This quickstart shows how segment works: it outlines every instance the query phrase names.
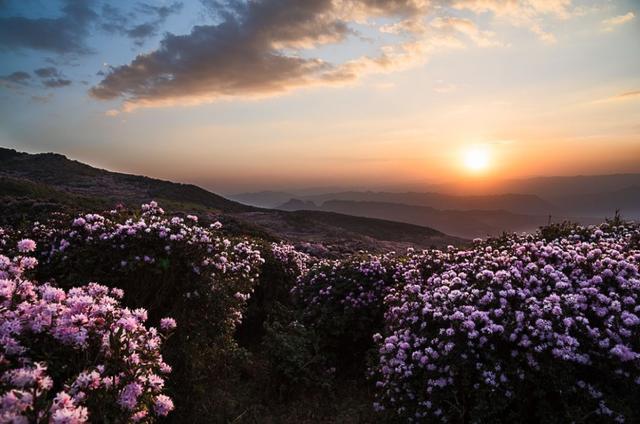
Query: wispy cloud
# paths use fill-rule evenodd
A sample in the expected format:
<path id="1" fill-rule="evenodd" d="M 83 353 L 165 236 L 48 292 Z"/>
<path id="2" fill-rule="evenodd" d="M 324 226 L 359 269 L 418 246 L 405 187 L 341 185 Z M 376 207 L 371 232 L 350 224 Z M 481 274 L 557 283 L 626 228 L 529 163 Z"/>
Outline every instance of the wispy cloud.
<path id="1" fill-rule="evenodd" d="M 17 71 L 0 77 L 0 86 L 5 88 L 14 89 L 19 87 L 28 85 L 31 79 L 31 75 L 24 71 Z"/>
<path id="2" fill-rule="evenodd" d="M 183 2 L 176 2 L 166 5 L 157 5 L 143 2 L 137 4 L 133 11 L 128 14 L 124 14 L 119 8 L 107 3 L 102 6 L 100 28 L 106 32 L 120 34 L 132 39 L 137 46 L 141 46 L 149 38 L 156 35 L 169 16 L 179 13 L 183 7 Z M 140 21 L 141 15 L 146 20 Z"/>
<path id="3" fill-rule="evenodd" d="M 33 70 L 33 74 L 37 78 L 33 78 L 30 73 L 23 71 L 17 71 L 5 76 L 0 76 L 0 86 L 8 89 L 20 91 L 19 89 L 25 87 L 37 87 L 37 79 L 39 78 L 42 87 L 47 88 L 56 88 L 65 87 L 71 85 L 72 81 L 68 79 L 55 67 L 44 67 Z"/>
<path id="4" fill-rule="evenodd" d="M 533 33 L 542 41 L 549 44 L 553 44 L 557 41 L 556 37 L 550 30 L 545 27 L 544 18 L 553 18 L 557 20 L 567 20 L 578 12 L 572 6 L 572 0 L 457 0 L 453 2 L 455 8 L 462 10 L 468 10 L 478 13 L 490 12 L 497 19 L 516 26 L 527 28 Z"/>
<path id="5" fill-rule="evenodd" d="M 594 104 L 607 103 L 625 101 L 640 100 L 640 90 L 633 90 L 617 94 L 613 96 L 608 97 L 593 101 L 594 102 L 590 102 Z"/>
<path id="6" fill-rule="evenodd" d="M 41 96 L 42 95 L 35 95 L 31 96 L 31 100 L 36 103 L 47 103 L 53 98 L 53 94 L 51 93 L 49 93 L 49 94 Z"/>
<path id="7" fill-rule="evenodd" d="M 456 32 L 466 35 L 473 43 L 480 47 L 490 47 L 503 46 L 503 43 L 496 39 L 496 34 L 493 32 L 479 29 L 475 23 L 469 19 L 453 17 L 438 17 L 431 21 L 431 26 L 440 30 Z"/>
<path id="8" fill-rule="evenodd" d="M 625 14 L 613 17 L 602 21 L 603 27 L 605 31 L 613 31 L 615 27 L 625 24 L 635 19 L 635 14 L 631 11 Z"/>
<path id="9" fill-rule="evenodd" d="M 612 98 L 619 100 L 623 100 L 636 99 L 640 98 L 640 90 L 637 90 L 633 91 L 622 93 Z"/>

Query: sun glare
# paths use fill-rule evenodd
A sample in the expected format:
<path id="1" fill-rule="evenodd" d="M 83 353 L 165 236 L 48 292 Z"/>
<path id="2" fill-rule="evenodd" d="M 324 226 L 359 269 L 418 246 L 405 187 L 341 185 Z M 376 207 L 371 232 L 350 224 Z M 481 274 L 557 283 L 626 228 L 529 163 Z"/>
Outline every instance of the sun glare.
<path id="1" fill-rule="evenodd" d="M 489 167 L 490 163 L 490 155 L 488 149 L 484 146 L 477 146 L 471 146 L 464 150 L 463 155 L 463 164 L 466 169 L 470 171 L 477 172 L 483 171 Z"/>

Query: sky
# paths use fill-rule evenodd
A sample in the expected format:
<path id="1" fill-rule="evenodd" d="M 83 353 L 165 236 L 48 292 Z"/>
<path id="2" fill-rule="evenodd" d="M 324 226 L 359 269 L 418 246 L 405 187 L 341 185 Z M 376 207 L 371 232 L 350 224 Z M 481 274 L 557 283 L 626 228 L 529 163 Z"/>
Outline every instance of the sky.
<path id="1" fill-rule="evenodd" d="M 640 0 L 629 0 L 167 0 L 88 1 L 78 0 L 0 0 L 0 145 L 28 152 L 56 152 L 107 169 L 197 184 L 220 193 L 312 187 L 384 188 L 539 176 L 640 172 Z"/>

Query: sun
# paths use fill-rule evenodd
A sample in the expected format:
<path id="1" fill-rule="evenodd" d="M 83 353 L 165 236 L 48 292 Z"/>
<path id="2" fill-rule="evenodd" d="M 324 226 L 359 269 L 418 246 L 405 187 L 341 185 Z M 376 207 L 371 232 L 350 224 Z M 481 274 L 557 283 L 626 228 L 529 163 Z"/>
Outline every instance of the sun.
<path id="1" fill-rule="evenodd" d="M 478 145 L 474 145 L 466 148 L 463 152 L 463 156 L 462 158 L 464 167 L 468 170 L 474 172 L 480 172 L 485 170 L 489 167 L 490 163 L 490 152 L 486 146 Z"/>

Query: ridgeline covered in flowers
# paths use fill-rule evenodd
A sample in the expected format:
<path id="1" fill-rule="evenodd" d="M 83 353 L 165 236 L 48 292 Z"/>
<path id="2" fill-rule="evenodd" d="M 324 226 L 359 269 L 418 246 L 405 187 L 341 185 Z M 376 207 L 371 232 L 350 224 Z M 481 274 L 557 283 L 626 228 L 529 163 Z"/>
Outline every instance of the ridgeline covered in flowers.
<path id="1" fill-rule="evenodd" d="M 617 219 L 589 228 L 565 224 L 543 228 L 538 233 L 475 241 L 467 247 L 380 254 L 365 253 L 329 260 L 302 253 L 290 245 L 224 233 L 218 221 L 204 224 L 195 216 L 168 216 L 153 202 L 136 211 L 117 209 L 100 215 L 54 216 L 47 222 L 0 230 L 0 409 L 0 421 L 78 422 L 87 421 L 152 421 L 165 415 L 177 422 L 221 422 L 272 418 L 276 423 L 326 419 L 327 412 L 340 422 L 639 422 L 640 417 L 640 226 Z M 343 387 L 362 388 L 352 415 L 339 414 Z M 310 407 L 304 393 L 320 394 L 327 401 Z"/>

